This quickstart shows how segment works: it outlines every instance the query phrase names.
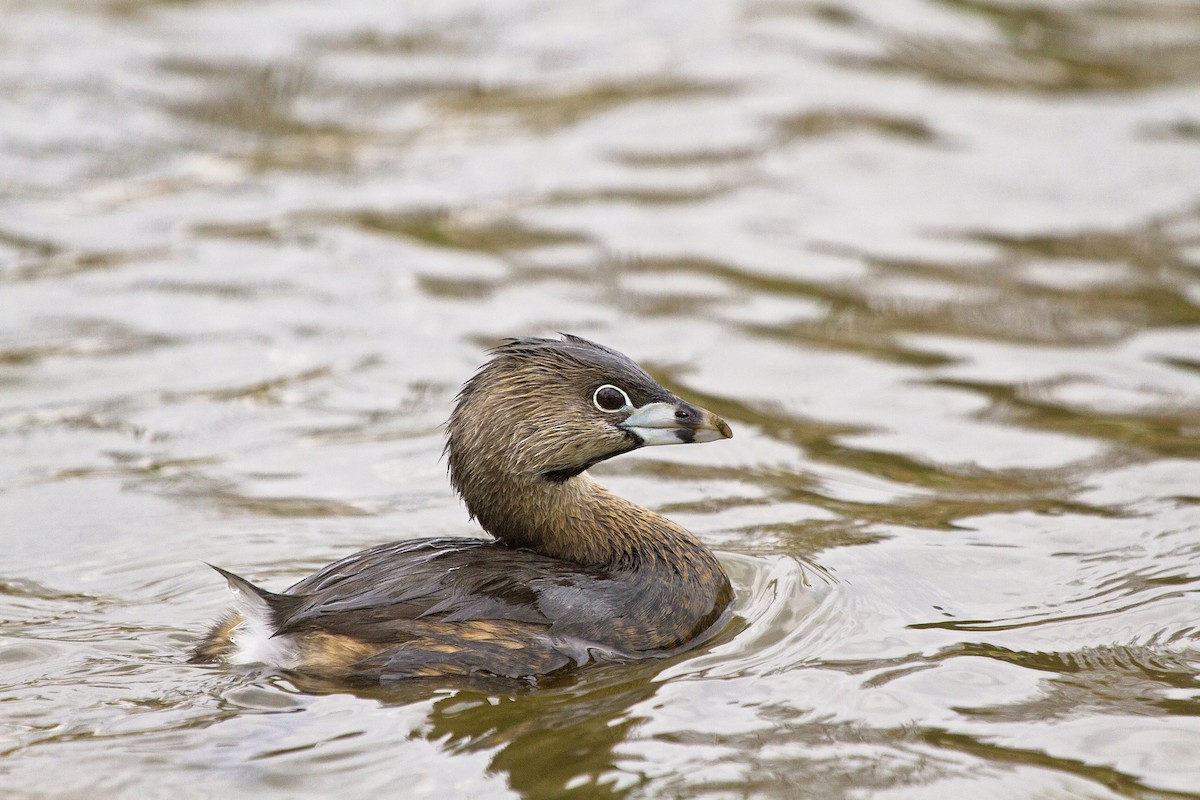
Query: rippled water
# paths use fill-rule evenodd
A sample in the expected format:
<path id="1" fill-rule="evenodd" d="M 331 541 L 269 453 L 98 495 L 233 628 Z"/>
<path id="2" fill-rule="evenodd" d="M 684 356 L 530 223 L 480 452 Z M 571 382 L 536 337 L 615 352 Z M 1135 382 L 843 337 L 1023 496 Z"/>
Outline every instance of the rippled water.
<path id="1" fill-rule="evenodd" d="M 0 784 L 4 797 L 628 797 L 1083 798 L 1200 796 L 1200 9 L 1190 0 L 923 0 L 725 3 L 35 2 L 7 1 L 0 33 Z M 740 623 L 702 652 L 669 663 L 597 668 L 526 693 L 343 693 L 269 674 L 185 665 L 186 650 L 229 599 L 209 560 L 279 589 L 332 559 L 383 540 L 474 531 L 445 481 L 440 428 L 457 387 L 500 336 L 569 330 L 618 347 L 734 425 L 732 442 L 635 454 L 595 469 L 607 485 L 682 522 L 719 550 L 736 582 Z"/>

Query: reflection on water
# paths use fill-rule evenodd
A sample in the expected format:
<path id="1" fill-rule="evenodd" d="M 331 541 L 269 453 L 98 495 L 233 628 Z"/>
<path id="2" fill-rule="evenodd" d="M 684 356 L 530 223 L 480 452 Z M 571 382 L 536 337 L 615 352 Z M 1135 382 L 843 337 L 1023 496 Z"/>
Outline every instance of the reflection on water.
<path id="1" fill-rule="evenodd" d="M 1200 70 L 1200 19 L 1191 5 L 1183 2 L 1120 4 L 1017 4 L 963 0 L 942 0 L 940 4 L 992 28 L 1000 41 L 971 41 L 967 37 L 915 35 L 905 32 L 884 32 L 887 54 L 860 62 L 878 69 L 915 72 L 933 80 L 1011 91 L 1069 92 L 1134 90 L 1178 83 L 1191 84 Z M 870 24 L 850 16 L 846 24 Z"/>
<path id="2" fill-rule="evenodd" d="M 425 10 L 359 0 L 331 5 L 117 2 L 86 5 L 9 3 L 0 49 L 0 513 L 5 556 L 0 573 L 0 784 L 6 797 L 257 796 L 562 797 L 1200 797 L 1200 594 L 1200 17 L 1188 2 L 852 2 L 442 4 Z M 202 561 L 224 564 L 273 589 L 358 548 L 402 537 L 474 533 L 445 479 L 440 430 L 457 387 L 499 337 L 558 330 L 585 334 L 630 353 L 664 383 L 730 420 L 738 436 L 726 445 L 629 456 L 595 470 L 612 489 L 672 516 L 719 549 L 738 589 L 738 617 L 724 636 L 683 658 L 588 671 L 526 689 L 409 687 L 352 693 L 266 673 L 185 665 L 189 645 L 228 599 Z"/>

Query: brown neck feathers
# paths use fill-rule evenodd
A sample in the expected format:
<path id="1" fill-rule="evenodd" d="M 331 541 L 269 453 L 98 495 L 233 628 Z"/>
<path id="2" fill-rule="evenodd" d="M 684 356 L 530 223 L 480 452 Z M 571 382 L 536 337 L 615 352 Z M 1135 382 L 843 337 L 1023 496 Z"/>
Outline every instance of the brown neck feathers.
<path id="1" fill-rule="evenodd" d="M 694 550 L 704 551 L 703 546 L 686 530 L 655 513 L 611 493 L 585 473 L 561 482 L 554 482 L 536 477 L 485 482 L 481 485 L 459 486 L 470 511 L 484 529 L 508 545 L 525 548 L 557 558 L 591 566 L 633 569 L 647 567 Z"/>

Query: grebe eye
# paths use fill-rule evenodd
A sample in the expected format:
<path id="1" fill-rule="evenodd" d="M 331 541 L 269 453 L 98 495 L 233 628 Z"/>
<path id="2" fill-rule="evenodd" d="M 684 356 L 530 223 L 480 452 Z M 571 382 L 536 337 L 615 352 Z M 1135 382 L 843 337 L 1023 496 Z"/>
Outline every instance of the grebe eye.
<path id="1" fill-rule="evenodd" d="M 598 387 L 593 394 L 592 401 L 596 408 L 607 413 L 615 412 L 633 406 L 625 391 L 609 384 Z"/>

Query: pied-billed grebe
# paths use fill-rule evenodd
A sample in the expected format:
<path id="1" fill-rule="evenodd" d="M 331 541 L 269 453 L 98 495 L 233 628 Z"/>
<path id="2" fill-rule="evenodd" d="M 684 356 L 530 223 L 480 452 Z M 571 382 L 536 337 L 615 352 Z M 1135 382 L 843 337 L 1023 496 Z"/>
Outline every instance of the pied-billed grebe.
<path id="1" fill-rule="evenodd" d="M 471 514 L 496 541 L 455 538 L 420 539 L 372 547 L 328 566 L 277 595 L 221 569 L 237 599 L 237 610 L 216 625 L 195 651 L 194 660 L 265 664 L 322 678 L 371 683 L 422 677 L 472 677 L 530 678 L 596 659 L 632 659 L 663 655 L 714 632 L 733 599 L 728 578 L 711 552 L 684 528 L 603 488 L 585 472 L 591 465 L 643 446 L 712 441 L 732 436 L 726 422 L 667 391 L 623 354 L 581 338 L 565 335 L 561 340 L 534 338 L 507 340 L 464 386 L 448 424 L 447 444 L 450 478 Z"/>

